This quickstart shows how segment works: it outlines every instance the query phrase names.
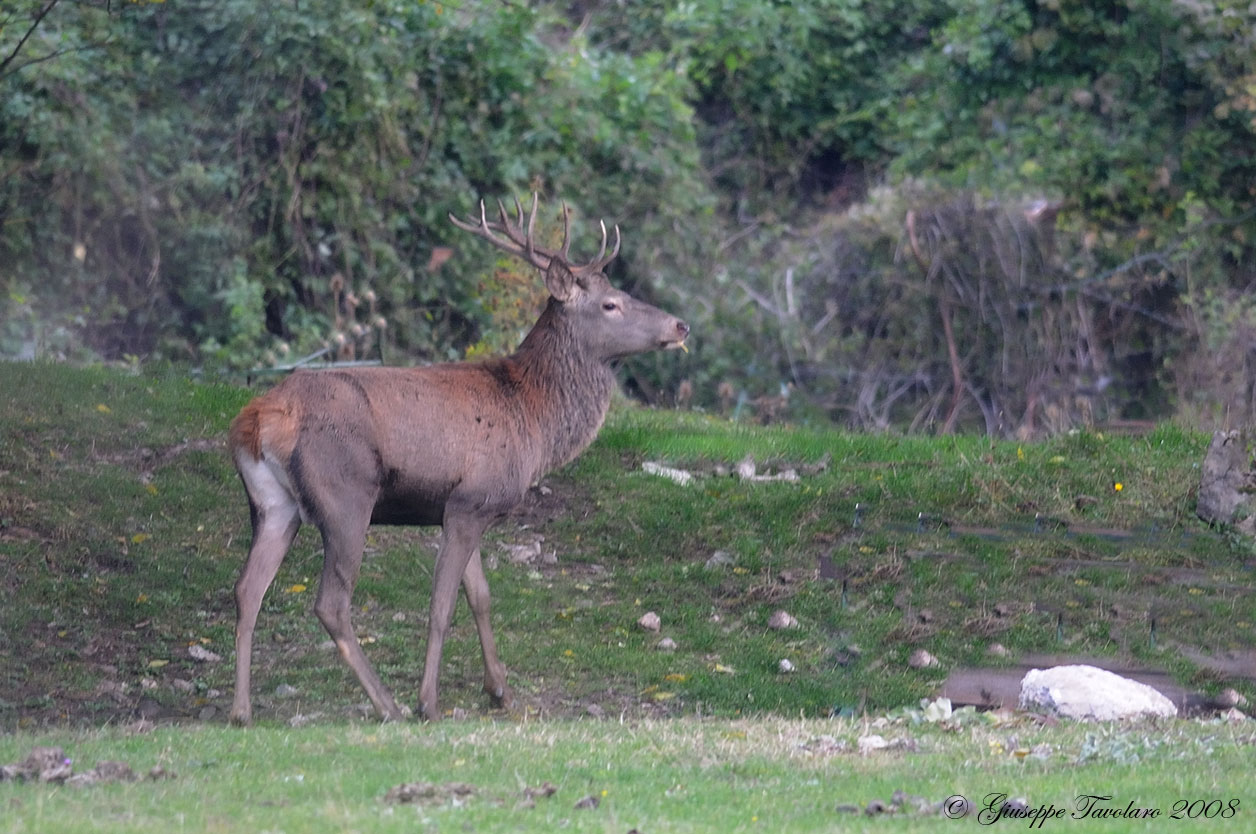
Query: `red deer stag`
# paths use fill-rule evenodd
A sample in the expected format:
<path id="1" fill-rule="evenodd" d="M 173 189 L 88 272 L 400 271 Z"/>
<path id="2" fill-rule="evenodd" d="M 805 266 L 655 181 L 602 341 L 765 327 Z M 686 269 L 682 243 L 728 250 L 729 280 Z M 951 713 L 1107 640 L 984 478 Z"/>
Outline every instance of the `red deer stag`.
<path id="1" fill-rule="evenodd" d="M 479 552 L 483 531 L 519 503 L 528 488 L 547 472 L 573 459 L 592 442 L 602 424 L 615 386 L 612 361 L 651 349 L 682 347 L 690 329 L 683 321 L 610 286 L 603 270 L 619 251 L 619 229 L 609 256 L 605 224 L 599 256 L 581 267 L 569 263 L 569 216 L 563 206 L 563 244 L 556 252 L 535 244 L 533 234 L 538 202 L 535 194 L 527 220 L 517 200 L 513 223 L 499 201 L 500 222 L 488 221 L 481 201 L 479 218 L 451 222 L 540 269 L 551 297 L 535 325 L 512 356 L 473 363 L 451 363 L 415 368 L 363 368 L 297 372 L 245 406 L 230 427 L 229 448 L 248 495 L 254 538 L 237 584 L 236 675 L 231 721 L 244 725 L 251 720 L 250 672 L 253 635 L 261 602 L 302 522 L 313 523 L 321 532 L 325 558 L 314 610 L 384 720 L 401 720 L 403 711 L 364 655 L 350 622 L 351 596 L 360 568 L 368 524 L 439 525 L 443 528 L 432 584 L 428 640 L 418 708 L 423 717 L 438 718 L 438 667 L 461 583 L 482 643 L 486 691 L 497 706 L 509 706 L 513 700 L 491 631 L 489 590 Z"/>

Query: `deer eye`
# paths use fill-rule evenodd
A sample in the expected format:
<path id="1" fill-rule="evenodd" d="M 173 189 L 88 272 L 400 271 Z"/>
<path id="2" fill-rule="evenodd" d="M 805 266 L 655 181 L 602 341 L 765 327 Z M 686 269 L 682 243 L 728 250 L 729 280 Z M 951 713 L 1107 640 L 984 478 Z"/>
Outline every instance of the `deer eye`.
<path id="1" fill-rule="evenodd" d="M 602 306 L 604 311 L 612 312 L 618 309 L 619 305 L 614 301 L 608 301 L 603 302 Z"/>

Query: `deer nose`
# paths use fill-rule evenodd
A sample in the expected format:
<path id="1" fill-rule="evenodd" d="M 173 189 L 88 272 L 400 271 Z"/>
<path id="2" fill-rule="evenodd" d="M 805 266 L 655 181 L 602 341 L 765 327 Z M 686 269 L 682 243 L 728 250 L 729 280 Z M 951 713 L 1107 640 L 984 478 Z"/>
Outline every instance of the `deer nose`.
<path id="1" fill-rule="evenodd" d="M 677 320 L 676 327 L 676 331 L 679 339 L 684 340 L 690 331 L 690 327 L 683 320 Z"/>

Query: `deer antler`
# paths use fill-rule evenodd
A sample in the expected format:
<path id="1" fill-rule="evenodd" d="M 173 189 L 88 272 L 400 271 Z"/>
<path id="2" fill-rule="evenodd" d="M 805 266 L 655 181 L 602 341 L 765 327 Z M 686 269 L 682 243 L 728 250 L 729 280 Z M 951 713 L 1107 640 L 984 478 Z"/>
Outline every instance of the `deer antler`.
<path id="1" fill-rule="evenodd" d="M 621 243 L 619 227 L 614 225 L 615 243 L 610 255 L 606 256 L 607 232 L 604 222 L 599 221 L 602 235 L 600 250 L 596 258 L 584 265 L 572 265 L 569 260 L 570 234 L 569 226 L 570 211 L 565 202 L 562 204 L 563 236 L 561 249 L 553 250 L 537 246 L 534 240 L 534 228 L 539 202 L 539 196 L 534 192 L 532 205 L 525 222 L 524 209 L 516 198 L 514 202 L 516 215 L 513 224 L 502 201 L 498 201 L 499 221 L 488 221 L 484 200 L 480 201 L 480 214 L 478 220 L 464 221 L 450 214 L 449 219 L 457 227 L 483 238 L 498 248 L 516 256 L 542 271 L 547 271 L 552 260 L 556 257 L 577 276 L 599 272 L 617 256 Z"/>

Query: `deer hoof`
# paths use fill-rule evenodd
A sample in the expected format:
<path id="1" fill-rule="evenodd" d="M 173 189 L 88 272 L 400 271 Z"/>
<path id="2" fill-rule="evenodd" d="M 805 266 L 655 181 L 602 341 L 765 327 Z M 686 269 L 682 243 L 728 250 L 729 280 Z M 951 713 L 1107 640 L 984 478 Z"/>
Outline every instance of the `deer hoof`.
<path id="1" fill-rule="evenodd" d="M 511 710 L 515 705 L 515 701 L 513 693 L 509 687 L 502 686 L 492 690 L 486 690 L 489 695 L 491 704 L 493 708 Z"/>

